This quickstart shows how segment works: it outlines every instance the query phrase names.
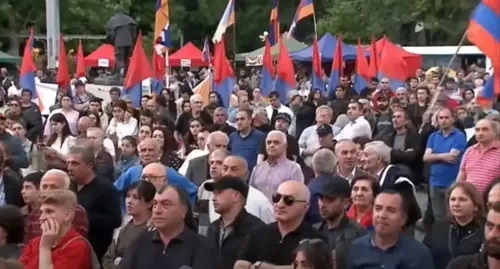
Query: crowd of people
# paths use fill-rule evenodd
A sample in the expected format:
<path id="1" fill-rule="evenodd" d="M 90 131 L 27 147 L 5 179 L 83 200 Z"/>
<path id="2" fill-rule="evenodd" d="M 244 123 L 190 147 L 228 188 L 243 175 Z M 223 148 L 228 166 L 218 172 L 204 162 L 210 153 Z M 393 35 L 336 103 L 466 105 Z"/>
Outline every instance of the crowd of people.
<path id="1" fill-rule="evenodd" d="M 6 99 L 7 109 L 0 117 L 0 268 L 53 269 L 137 269 L 141 268 L 250 269 L 367 269 L 371 268 L 404 269 L 499 269 L 500 263 L 500 116 L 494 104 L 488 107 L 475 100 L 488 74 L 462 73 L 440 85 L 442 73 L 420 71 L 403 87 L 391 90 L 389 78 L 373 79 L 365 89 L 354 89 L 350 78 L 346 76 L 329 96 L 323 89 L 312 89 L 307 77 L 298 76 L 298 89 L 290 90 L 283 104 L 279 93 L 258 88 L 258 72 L 241 70 L 230 104 L 225 104 L 217 92 L 210 92 L 209 103 L 192 91 L 204 73 L 179 72 L 172 76 L 170 85 L 158 94 L 142 97 L 141 107 L 133 107 L 131 99 L 116 88 L 109 90 L 109 104 L 87 92 L 84 80 L 73 80 L 74 92 L 68 96 L 62 89 L 46 120 L 27 89 Z M 417 197 L 427 193 L 427 208 L 420 208 Z M 425 233 L 422 241 L 415 235 Z"/>

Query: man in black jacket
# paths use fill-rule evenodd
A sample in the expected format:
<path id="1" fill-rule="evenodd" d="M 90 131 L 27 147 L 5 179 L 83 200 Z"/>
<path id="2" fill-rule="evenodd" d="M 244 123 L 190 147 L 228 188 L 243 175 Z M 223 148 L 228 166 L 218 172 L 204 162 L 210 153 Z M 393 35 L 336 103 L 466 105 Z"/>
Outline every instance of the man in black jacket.
<path id="1" fill-rule="evenodd" d="M 38 138 L 41 138 L 43 133 L 43 124 L 42 117 L 40 109 L 37 104 L 31 101 L 32 97 L 31 91 L 23 88 L 22 92 L 22 96 L 20 102 L 23 120 L 26 125 L 26 137 L 35 144 Z"/>
<path id="2" fill-rule="evenodd" d="M 394 130 L 390 135 L 384 137 L 385 143 L 392 148 L 391 153 L 391 163 L 404 165 L 411 169 L 413 176 L 414 184 L 418 185 L 421 181 L 422 160 L 421 139 L 418 133 L 411 125 L 409 116 L 407 112 L 401 109 L 393 112 L 392 119 L 392 123 Z"/>
<path id="3" fill-rule="evenodd" d="M 481 250 L 475 254 L 457 257 L 448 264 L 447 269 L 495 269 L 500 268 L 500 203 L 496 203 L 490 208 L 487 216 L 484 235 L 484 244 Z"/>
<path id="4" fill-rule="evenodd" d="M 205 183 L 204 188 L 208 191 L 213 192 L 214 210 L 222 216 L 214 222 L 208 228 L 207 236 L 210 248 L 216 253 L 213 253 L 216 260 L 216 268 L 223 269 L 232 269 L 238 257 L 239 250 L 248 234 L 253 230 L 265 226 L 264 222 L 246 211 L 244 207 L 249 190 L 249 186 L 240 178 L 230 176 L 226 176 L 217 181 Z"/>
<path id="5" fill-rule="evenodd" d="M 22 186 L 21 182 L 16 173 L 13 173 L 10 169 L 6 168 L 5 163 L 5 154 L 4 150 L 0 148 L 0 206 L 7 205 L 7 204 L 16 206 L 20 207 L 24 206 L 24 202 L 21 193 Z"/>

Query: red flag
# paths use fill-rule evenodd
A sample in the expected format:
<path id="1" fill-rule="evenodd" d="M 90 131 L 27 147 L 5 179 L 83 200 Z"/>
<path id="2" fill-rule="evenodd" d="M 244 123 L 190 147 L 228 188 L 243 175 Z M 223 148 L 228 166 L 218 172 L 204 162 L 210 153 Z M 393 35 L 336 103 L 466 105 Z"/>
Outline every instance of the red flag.
<path id="1" fill-rule="evenodd" d="M 377 54 L 378 52 L 376 46 L 376 41 L 374 36 L 372 36 L 370 50 L 370 56 L 369 71 L 366 75 L 370 77 L 370 78 L 375 77 L 377 77 L 378 71 L 378 61 L 379 55 Z"/>
<path id="2" fill-rule="evenodd" d="M 140 32 L 137 37 L 136 41 L 128 69 L 126 75 L 124 83 L 124 88 L 127 89 L 137 84 L 140 84 L 144 80 L 153 76 L 153 74 L 142 45 L 142 35 Z"/>
<path id="3" fill-rule="evenodd" d="M 323 81 L 323 72 L 320 53 L 319 50 L 318 42 L 317 41 L 317 37 L 314 37 L 313 44 L 313 54 L 312 65 L 313 69 L 312 80 L 312 85 L 313 89 L 317 89 L 324 90 L 325 86 L 324 82 Z"/>
<path id="4" fill-rule="evenodd" d="M 84 77 L 86 76 L 85 61 L 84 62 L 83 48 L 81 40 L 79 40 L 78 49 L 77 47 L 76 62 L 77 66 L 76 67 L 76 76 L 77 78 Z"/>
<path id="5" fill-rule="evenodd" d="M 60 88 L 65 89 L 67 95 L 72 96 L 71 87 L 70 88 L 71 78 L 69 72 L 68 64 L 67 61 L 67 57 L 63 38 L 60 35 L 59 44 L 58 65 L 56 80 L 56 82 Z"/>
<path id="6" fill-rule="evenodd" d="M 225 49 L 225 43 L 223 38 L 220 42 L 215 45 L 214 60 L 214 82 L 219 83 L 220 83 L 229 77 L 234 77 L 234 73 L 232 69 L 231 65 L 226 56 Z"/>
<path id="7" fill-rule="evenodd" d="M 372 77 L 376 77 L 376 73 L 373 74 L 371 69 L 371 65 L 369 66 L 367 59 L 366 59 L 364 50 L 362 47 L 360 39 L 358 39 L 357 50 L 356 48 L 357 53 L 356 62 L 356 71 L 357 75 L 359 75 L 363 77 L 369 81 Z"/>
<path id="8" fill-rule="evenodd" d="M 274 68 L 271 52 L 271 47 L 270 43 L 269 38 L 270 37 L 266 36 L 265 41 L 265 47 L 263 56 L 262 61 L 262 74 L 260 84 L 261 89 L 264 95 L 267 96 L 272 89 L 273 85 L 273 82 L 275 74 L 275 66 Z"/>

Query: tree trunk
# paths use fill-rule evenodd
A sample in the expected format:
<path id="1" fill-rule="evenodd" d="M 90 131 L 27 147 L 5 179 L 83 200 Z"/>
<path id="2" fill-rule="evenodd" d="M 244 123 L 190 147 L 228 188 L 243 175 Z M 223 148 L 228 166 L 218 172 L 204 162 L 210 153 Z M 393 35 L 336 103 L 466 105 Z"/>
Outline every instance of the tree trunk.
<path id="1" fill-rule="evenodd" d="M 14 56 L 19 56 L 20 54 L 20 37 L 18 37 L 16 33 L 11 33 L 9 34 L 10 48 L 7 53 Z"/>

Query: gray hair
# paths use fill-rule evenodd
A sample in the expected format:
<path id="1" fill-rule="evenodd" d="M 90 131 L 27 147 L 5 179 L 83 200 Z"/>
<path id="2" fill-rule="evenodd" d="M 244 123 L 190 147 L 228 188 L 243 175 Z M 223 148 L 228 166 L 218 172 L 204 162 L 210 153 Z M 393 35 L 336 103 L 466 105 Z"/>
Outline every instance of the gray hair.
<path id="1" fill-rule="evenodd" d="M 200 100 L 201 100 L 202 102 L 203 98 L 200 94 L 194 94 L 190 97 L 189 101 L 190 99 L 190 103 L 193 103 Z"/>
<path id="2" fill-rule="evenodd" d="M 225 108 L 223 107 L 218 107 L 214 110 L 214 114 L 219 113 L 225 113 L 223 114 L 227 116 L 227 112 Z"/>
<path id="3" fill-rule="evenodd" d="M 228 144 L 229 142 L 229 138 L 226 133 L 225 133 L 221 131 L 215 131 L 211 133 L 210 133 L 207 138 L 206 143 L 208 145 L 212 143 L 214 139 L 218 138 L 221 139 L 225 139 Z"/>
<path id="4" fill-rule="evenodd" d="M 83 162 L 87 164 L 93 164 L 94 162 L 95 155 L 94 151 L 86 147 L 82 146 L 74 146 L 70 148 L 69 151 L 68 155 L 80 155 L 82 159 Z"/>
<path id="5" fill-rule="evenodd" d="M 267 118 L 267 113 L 265 109 L 265 108 L 260 107 L 256 107 L 254 110 L 253 108 L 252 117 L 253 118 L 259 115 L 265 115 Z"/>
<path id="6" fill-rule="evenodd" d="M 69 189 L 71 181 L 69 175 L 65 172 L 59 169 L 51 169 L 47 171 L 46 171 L 44 175 L 41 180 L 41 181 L 45 180 L 43 179 L 50 176 L 53 176 L 60 179 L 62 183 L 63 187 L 63 189 Z"/>
<path id="7" fill-rule="evenodd" d="M 313 155 L 312 160 L 312 167 L 315 173 L 321 173 L 330 174 L 335 172 L 336 166 L 337 161 L 335 155 L 331 150 L 327 149 L 320 149 Z"/>
<path id="8" fill-rule="evenodd" d="M 274 134 L 278 135 L 281 141 L 282 142 L 286 144 L 287 142 L 287 137 L 285 133 L 281 131 L 275 130 L 270 131 L 267 135 L 266 138 L 267 141 L 267 139 L 270 135 L 274 135 Z"/>
<path id="9" fill-rule="evenodd" d="M 374 152 L 377 156 L 379 156 L 384 163 L 389 164 L 391 163 L 391 153 L 392 149 L 383 142 L 381 141 L 374 141 L 367 143 L 365 146 L 365 150 L 370 151 L 370 150 Z"/>

